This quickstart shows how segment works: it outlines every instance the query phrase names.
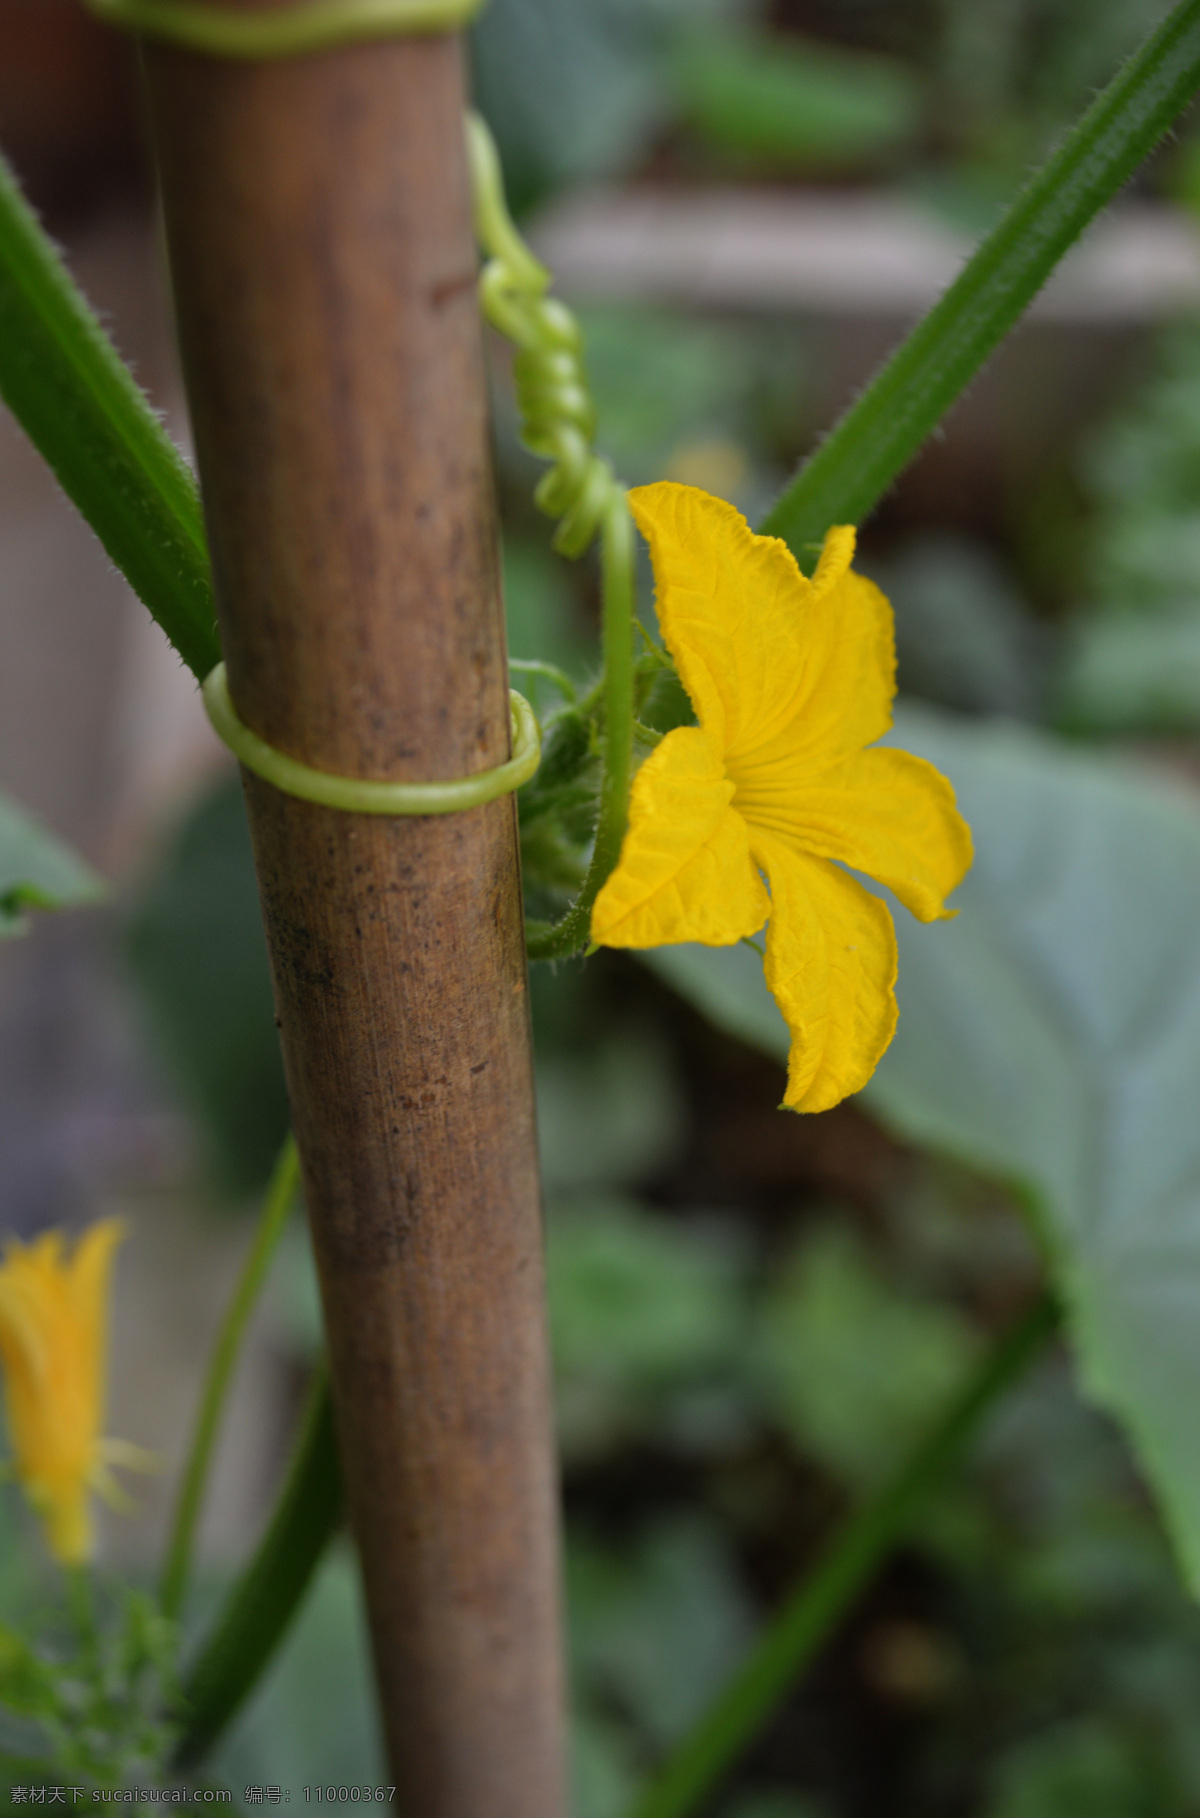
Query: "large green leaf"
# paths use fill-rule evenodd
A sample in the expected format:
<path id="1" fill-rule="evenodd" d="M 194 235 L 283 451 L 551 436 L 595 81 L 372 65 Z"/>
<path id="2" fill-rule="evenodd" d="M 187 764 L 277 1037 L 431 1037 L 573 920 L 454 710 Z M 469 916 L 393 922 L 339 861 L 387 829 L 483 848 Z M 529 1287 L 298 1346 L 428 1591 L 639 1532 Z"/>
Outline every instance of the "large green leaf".
<path id="1" fill-rule="evenodd" d="M 716 148 L 786 167 L 854 170 L 911 141 L 920 125 L 923 99 L 919 80 L 908 65 L 808 41 L 728 28 L 694 31 L 685 35 L 674 63 L 675 94 L 686 121 Z"/>
<path id="2" fill-rule="evenodd" d="M 32 908 L 49 909 L 87 904 L 102 897 L 105 885 L 81 858 L 12 803 L 0 795 L 0 939 L 22 933 L 27 926 L 25 911 Z"/>
<path id="3" fill-rule="evenodd" d="M 909 1139 L 960 1157 L 1015 1186 L 1030 1209 L 1066 1302 L 1086 1390 L 1125 1422 L 1159 1497 L 1193 1588 L 1200 1592 L 1200 918 L 1200 802 L 1170 782 L 1012 726 L 972 724 L 909 709 L 898 727 L 898 742 L 929 757 L 953 779 L 977 840 L 977 864 L 955 898 L 962 913 L 952 922 L 921 928 L 899 911 L 901 1016 L 896 1037 L 865 1096 L 873 1111 Z M 760 963 L 750 950 L 679 947 L 647 956 L 655 968 L 716 1021 L 772 1052 L 786 1053 L 786 1032 L 763 986 Z"/>
<path id="4" fill-rule="evenodd" d="M 14 175 L 0 156 L 0 396 L 46 460 L 65 491 L 198 679 L 206 675 L 220 657 L 204 528 L 195 479 L 19 191 Z"/>

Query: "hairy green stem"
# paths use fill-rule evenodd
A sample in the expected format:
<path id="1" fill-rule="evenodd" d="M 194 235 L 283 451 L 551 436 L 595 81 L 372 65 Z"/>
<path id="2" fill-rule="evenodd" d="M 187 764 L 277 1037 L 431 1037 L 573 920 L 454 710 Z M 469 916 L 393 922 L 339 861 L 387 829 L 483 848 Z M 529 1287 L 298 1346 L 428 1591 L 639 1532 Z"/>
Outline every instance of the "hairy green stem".
<path id="1" fill-rule="evenodd" d="M 1082 230 L 1107 206 L 1193 98 L 1200 83 L 1200 0 L 1182 0 L 1117 74 L 988 235 L 938 304 L 921 320 L 792 481 L 759 528 L 787 540 L 803 565 L 832 524 L 860 524 L 1008 333 Z"/>
<path id="2" fill-rule="evenodd" d="M 246 1330 L 289 1215 L 299 1183 L 299 1164 L 294 1138 L 289 1134 L 279 1154 L 253 1238 L 232 1298 L 225 1312 L 209 1363 L 186 1466 L 182 1478 L 161 1580 L 160 1599 L 164 1613 L 175 1619 L 181 1610 L 190 1572 L 195 1535 L 224 1407 Z"/>
<path id="3" fill-rule="evenodd" d="M 183 1684 L 185 1722 L 172 1764 L 179 1769 L 192 1765 L 213 1745 L 252 1690 L 300 1606 L 314 1572 L 342 1516 L 341 1480 L 327 1370 L 322 1362 L 313 1383 L 297 1447 L 281 1497 L 259 1547 L 229 1597 L 222 1614 Z"/>
<path id="4" fill-rule="evenodd" d="M 590 938 L 591 914 L 595 899 L 618 859 L 627 822 L 632 768 L 634 721 L 634 671 L 632 634 L 635 590 L 635 550 L 632 522 L 623 492 L 617 492 L 608 506 L 601 528 L 605 733 L 598 822 L 592 858 L 580 893 L 562 920 L 551 927 L 527 930 L 527 949 L 530 959 L 551 959 L 570 955 L 586 947 Z"/>
<path id="5" fill-rule="evenodd" d="M 934 1429 L 883 1491 L 849 1520 L 811 1573 L 806 1574 L 739 1671 L 634 1805 L 628 1818 L 683 1818 L 694 1811 L 778 1707 L 801 1669 L 814 1657 L 911 1522 L 918 1509 L 978 1431 L 984 1417 L 1045 1346 L 1057 1327 L 1057 1310 L 1052 1299 L 1044 1294 L 991 1352 Z"/>
<path id="6" fill-rule="evenodd" d="M 25 201 L 8 166 L 0 158 L 0 393 L 67 493 L 194 674 L 202 678 L 220 657 L 205 534 L 197 489 L 193 476 Z"/>

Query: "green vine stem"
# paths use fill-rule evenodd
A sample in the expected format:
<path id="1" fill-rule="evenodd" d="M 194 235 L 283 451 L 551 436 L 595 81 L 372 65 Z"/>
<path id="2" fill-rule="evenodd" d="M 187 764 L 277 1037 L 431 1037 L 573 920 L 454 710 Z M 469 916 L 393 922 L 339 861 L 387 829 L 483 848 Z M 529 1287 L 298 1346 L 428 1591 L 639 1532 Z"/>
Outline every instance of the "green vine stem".
<path id="1" fill-rule="evenodd" d="M 185 1677 L 183 1691 L 185 1721 L 172 1764 L 179 1769 L 191 1766 L 213 1745 L 252 1690 L 297 1611 L 322 1556 L 342 1517 L 342 1490 L 327 1370 L 322 1362 L 313 1381 L 298 1443 L 279 1502 L 258 1548 L 235 1587 L 195 1663 Z"/>
<path id="2" fill-rule="evenodd" d="M 774 1713 L 800 1671 L 813 1659 L 884 1559 L 902 1537 L 922 1503 L 963 1452 L 1000 1396 L 1018 1379 L 1058 1329 L 1056 1303 L 1045 1293 L 996 1345 L 932 1431 L 883 1491 L 850 1519 L 812 1572 L 806 1574 L 736 1675 L 629 1812 L 628 1818 L 684 1818 L 695 1811 L 742 1751 Z"/>
<path id="3" fill-rule="evenodd" d="M 595 415 L 582 358 L 582 336 L 573 314 L 559 300 L 546 296 L 551 276 L 523 242 L 508 212 L 496 147 L 481 117 L 473 114 L 466 120 L 478 239 L 489 257 L 479 284 L 485 317 L 515 345 L 514 376 L 525 446 L 552 464 L 534 492 L 536 506 L 559 521 L 553 540 L 555 548 L 569 557 L 580 557 L 599 534 L 602 582 L 604 743 L 599 810 L 593 854 L 579 897 L 555 926 L 533 925 L 527 931 L 527 951 L 535 959 L 561 958 L 587 947 L 594 899 L 616 863 L 626 827 L 632 768 L 634 709 L 633 633 L 635 581 L 635 542 L 625 492 L 609 464 L 593 450 Z"/>
<path id="4" fill-rule="evenodd" d="M 204 526 L 194 478 L 20 193 L 11 170 L 0 157 L 0 394 L 82 515 L 197 678 L 205 676 L 220 657 Z"/>
<path id="5" fill-rule="evenodd" d="M 802 563 L 833 523 L 861 524 L 1013 326 L 1083 229 L 1110 203 L 1200 88 L 1200 0 L 1182 0 L 1116 75 L 982 243 L 940 302 L 921 320 L 792 481 L 759 528 L 788 542 Z"/>
<path id="6" fill-rule="evenodd" d="M 299 1163 L 294 1140 L 289 1133 L 276 1163 L 253 1239 L 232 1298 L 224 1314 L 207 1370 L 189 1453 L 181 1483 L 162 1575 L 160 1599 L 164 1613 L 175 1619 L 180 1613 L 190 1573 L 195 1535 L 225 1403 L 246 1330 L 295 1199 L 299 1181 Z"/>
<path id="7" fill-rule="evenodd" d="M 201 684 L 204 702 L 212 728 L 246 768 L 265 779 L 281 792 L 343 812 L 392 817 L 458 813 L 514 792 L 535 773 L 541 758 L 540 727 L 531 705 L 516 690 L 510 690 L 511 758 L 503 764 L 459 778 L 419 782 L 405 782 L 337 776 L 302 763 L 270 745 L 240 721 L 231 700 L 225 666 L 222 661 Z"/>
<path id="8" fill-rule="evenodd" d="M 200 53 L 228 59 L 263 60 L 300 55 L 343 44 L 401 34 L 447 32 L 464 28 L 480 9 L 484 0 L 301 0 L 278 12 L 239 12 L 227 5 L 196 3 L 192 0 L 85 0 L 98 17 L 119 28 L 175 43 Z"/>

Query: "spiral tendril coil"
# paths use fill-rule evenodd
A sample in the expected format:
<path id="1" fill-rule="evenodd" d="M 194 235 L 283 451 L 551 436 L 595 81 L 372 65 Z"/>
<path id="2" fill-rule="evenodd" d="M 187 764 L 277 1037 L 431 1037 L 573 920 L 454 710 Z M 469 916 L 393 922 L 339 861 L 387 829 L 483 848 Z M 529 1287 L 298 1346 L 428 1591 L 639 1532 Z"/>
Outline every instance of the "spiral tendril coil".
<path id="1" fill-rule="evenodd" d="M 625 509 L 624 491 L 610 464 L 594 450 L 595 413 L 584 368 L 582 336 L 574 314 L 560 301 L 546 295 L 551 277 L 521 239 L 507 212 L 498 159 L 488 129 L 475 115 L 468 124 L 478 237 L 489 257 L 480 280 L 481 301 L 487 320 L 515 345 L 514 378 L 523 445 L 552 464 L 535 489 L 535 504 L 559 523 L 552 542 L 561 553 L 574 558 L 586 551 L 612 509 Z"/>
<path id="2" fill-rule="evenodd" d="M 627 822 L 633 751 L 633 615 L 635 588 L 633 527 L 625 491 L 608 463 L 593 449 L 594 412 L 582 356 L 582 336 L 574 316 L 562 303 L 546 295 L 551 277 L 520 237 L 507 210 L 498 155 L 488 129 L 477 115 L 468 115 L 467 136 L 478 240 L 489 258 L 480 280 L 481 303 L 487 319 L 516 346 L 515 381 L 524 445 L 552 464 L 535 489 L 535 504 L 558 522 L 552 542 L 561 553 L 576 558 L 599 536 L 604 670 L 602 681 L 603 758 L 593 854 L 579 894 L 558 924 L 526 929 L 530 957 L 552 959 L 583 950 L 589 942 L 591 910 L 599 890 L 617 862 Z"/>

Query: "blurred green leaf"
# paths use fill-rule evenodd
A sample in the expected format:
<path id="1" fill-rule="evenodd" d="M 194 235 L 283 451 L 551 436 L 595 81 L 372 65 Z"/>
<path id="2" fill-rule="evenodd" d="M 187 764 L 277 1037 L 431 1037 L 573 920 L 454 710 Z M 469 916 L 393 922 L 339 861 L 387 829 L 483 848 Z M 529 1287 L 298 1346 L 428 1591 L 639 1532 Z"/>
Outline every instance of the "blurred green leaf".
<path id="1" fill-rule="evenodd" d="M 691 1515 L 660 1520 L 644 1532 L 633 1551 L 622 1553 L 577 1539 L 567 1552 L 567 1590 L 572 1662 L 582 1690 L 596 1697 L 605 1696 L 635 1720 L 644 1735 L 660 1748 L 679 1738 L 700 1715 L 749 1644 L 753 1627 L 751 1612 L 719 1533 L 706 1519 Z"/>
<path id="2" fill-rule="evenodd" d="M 1083 453 L 1081 478 L 1093 508 L 1087 543 L 1087 600 L 1075 616 L 1059 682 L 1058 719 L 1072 731 L 1102 733 L 1191 731 L 1200 721 L 1200 327 L 1187 322 L 1159 338 L 1150 367 L 1116 413 L 1091 438 Z"/>
<path id="3" fill-rule="evenodd" d="M 1092 734 L 1181 733 L 1200 726 L 1200 611 L 1187 610 L 1177 614 L 1131 615 L 1103 613 L 1077 626 L 1059 679 L 1056 719 L 1067 730 Z"/>
<path id="4" fill-rule="evenodd" d="M 922 82 L 912 68 L 899 62 L 784 36 L 715 30 L 687 33 L 673 63 L 674 98 L 685 121 L 714 147 L 792 169 L 858 169 L 886 152 L 910 143 L 922 121 Z"/>
<path id="5" fill-rule="evenodd" d="M 537 1066 L 539 1140 L 543 1179 L 550 1194 L 597 1184 L 628 1184 L 666 1164 L 680 1143 L 683 1109 L 677 1083 L 666 1053 L 648 1032 L 610 1037 L 593 1045 L 560 1052 Z"/>
<path id="6" fill-rule="evenodd" d="M 653 134 L 670 118 L 670 99 L 663 62 L 664 40 L 679 19 L 736 11 L 729 0 L 493 0 L 472 29 L 474 99 L 497 137 L 510 198 L 519 210 L 546 191 L 564 183 L 619 176 L 639 163 Z"/>
<path id="7" fill-rule="evenodd" d="M 306 1783 L 376 1785 L 385 1779 L 377 1729 L 358 1574 L 348 1546 L 330 1551 L 285 1641 L 259 1688 L 205 1768 L 206 1776 L 236 1788 L 251 1783 L 299 1787 Z"/>
<path id="8" fill-rule="evenodd" d="M 692 314 L 643 306 L 612 304 L 590 306 L 578 312 L 584 333 L 588 374 L 597 407 L 602 445 L 623 477 L 635 484 L 660 478 L 679 447 L 715 433 L 734 434 L 739 428 L 756 375 L 755 339 L 742 324 L 699 320 Z"/>
<path id="9" fill-rule="evenodd" d="M 939 56 L 943 91 L 940 126 L 1014 174 L 1019 173 L 1085 105 L 1093 92 L 1167 10 L 1164 0 L 944 0 Z"/>
<path id="10" fill-rule="evenodd" d="M 1016 1186 L 1029 1207 L 1066 1302 L 1087 1393 L 1123 1419 L 1160 1500 L 1192 1588 L 1200 1588 L 1200 1428 L 1192 1386 L 1200 1375 L 1200 1125 L 1194 1109 L 1200 1058 L 1200 811 L 1193 797 L 1147 774 L 1079 754 L 1044 736 L 1006 726 L 982 728 L 911 709 L 898 716 L 897 742 L 929 758 L 949 775 L 976 836 L 977 862 L 954 900 L 962 913 L 952 923 L 923 928 L 898 911 L 900 1020 L 897 1035 L 864 1097 L 906 1139 L 948 1153 Z M 782 1057 L 788 1040 L 749 949 L 678 948 L 647 956 L 652 966 L 717 1020 Z"/>
<path id="11" fill-rule="evenodd" d="M 867 570 L 880 584 L 894 607 L 899 686 L 905 693 L 945 706 L 1028 719 L 1039 718 L 1044 690 L 1041 628 L 995 557 L 982 545 L 962 537 L 929 534 L 912 540 L 884 565 L 866 564 Z"/>
<path id="12" fill-rule="evenodd" d="M 574 1818 L 623 1818 L 631 1803 L 637 1786 L 636 1751 L 628 1728 L 585 1707 L 574 1711 L 570 1729 L 570 1747 L 573 1800 L 571 1810 Z"/>
<path id="13" fill-rule="evenodd" d="M 7 1625 L 0 1625 L 0 1704 L 18 1715 L 33 1718 L 54 1714 L 56 1704 L 53 1677 L 22 1635 Z"/>
<path id="14" fill-rule="evenodd" d="M 547 1235 L 548 1288 L 560 1426 L 565 1450 L 573 1457 L 609 1445 L 639 1430 L 659 1410 L 665 1392 L 712 1375 L 730 1362 L 745 1322 L 743 1272 L 719 1234 L 617 1202 L 559 1209 L 549 1221 Z"/>
<path id="15" fill-rule="evenodd" d="M 750 1793 L 734 1799 L 726 1808 L 723 1818 L 828 1818 L 829 1809 L 825 1803 L 794 1792 L 779 1791 Z"/>
<path id="16" fill-rule="evenodd" d="M 873 1268 L 863 1245 L 846 1225 L 829 1225 L 809 1234 L 769 1290 L 753 1347 L 753 1368 L 766 1389 L 768 1404 L 805 1450 L 862 1489 L 875 1487 L 892 1472 L 930 1429 L 966 1376 L 977 1349 L 971 1327 L 953 1308 L 908 1294 Z"/>
<path id="17" fill-rule="evenodd" d="M 105 884 L 80 857 L 10 801 L 0 795 L 0 938 L 23 933 L 28 925 L 25 910 L 63 908 L 97 902 L 105 893 Z"/>
<path id="18" fill-rule="evenodd" d="M 131 907 L 127 928 L 127 953 L 154 1030 L 188 1107 L 199 1117 L 218 1181 L 231 1193 L 250 1193 L 265 1184 L 288 1128 L 287 1098 L 274 1020 L 273 996 L 240 784 L 233 775 L 220 781 L 191 809 L 166 846 L 158 866 Z"/>
<path id="19" fill-rule="evenodd" d="M 1001 1762 L 996 1793 L 986 1808 L 986 1818 L 1163 1818 L 1166 1812 L 1177 1809 L 1173 1800 L 1164 1806 L 1162 1786 L 1148 1769 L 1147 1750 L 1101 1716 L 1061 1724 L 1011 1751 Z"/>
<path id="20" fill-rule="evenodd" d="M 572 576 L 565 560 L 552 550 L 543 537 L 507 535 L 503 547 L 503 570 L 509 655 L 513 657 L 544 661 L 564 669 L 573 679 L 578 679 L 581 669 L 594 659 L 594 643 L 579 615 Z M 538 676 L 516 678 L 522 691 L 527 693 L 541 712 L 558 703 L 561 696 Z"/>

